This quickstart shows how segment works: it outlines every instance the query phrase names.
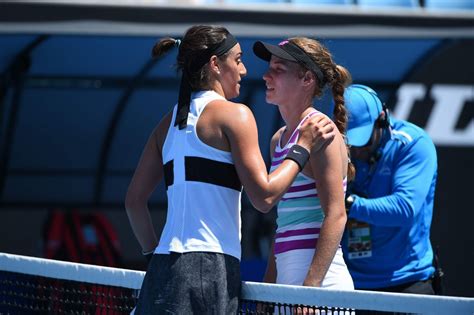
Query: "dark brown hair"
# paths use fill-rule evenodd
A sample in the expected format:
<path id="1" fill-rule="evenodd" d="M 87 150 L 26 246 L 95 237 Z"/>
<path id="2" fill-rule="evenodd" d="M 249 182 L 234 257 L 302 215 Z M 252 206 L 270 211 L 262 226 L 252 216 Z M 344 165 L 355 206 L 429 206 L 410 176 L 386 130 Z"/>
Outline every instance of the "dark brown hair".
<path id="1" fill-rule="evenodd" d="M 210 47 L 223 41 L 230 32 L 225 28 L 220 26 L 204 25 L 197 25 L 188 29 L 181 40 L 169 37 L 164 38 L 154 45 L 152 52 L 152 56 L 156 58 L 160 57 L 174 47 L 179 46 L 177 61 L 177 66 L 179 70 L 186 71 L 193 91 L 205 89 L 209 87 L 209 74 L 206 67 L 195 69 L 199 52 L 204 51 Z M 219 57 L 223 60 L 229 55 L 227 53 Z"/>

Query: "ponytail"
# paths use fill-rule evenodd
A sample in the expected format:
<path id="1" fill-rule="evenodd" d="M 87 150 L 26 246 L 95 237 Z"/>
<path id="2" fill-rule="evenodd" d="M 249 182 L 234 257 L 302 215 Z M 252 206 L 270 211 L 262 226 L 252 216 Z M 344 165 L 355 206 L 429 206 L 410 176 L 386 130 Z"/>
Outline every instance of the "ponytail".
<path id="1" fill-rule="evenodd" d="M 175 39 L 170 37 L 167 37 L 162 39 L 152 47 L 152 57 L 154 58 L 158 58 L 165 54 L 166 53 L 174 47 L 178 47 L 181 41 L 179 39 Z"/>
<path id="2" fill-rule="evenodd" d="M 350 74 L 347 69 L 340 65 L 336 65 L 334 69 L 334 74 L 333 79 L 331 83 L 332 93 L 334 101 L 334 110 L 333 112 L 334 116 L 334 120 L 337 127 L 341 134 L 345 134 L 347 125 L 347 112 L 345 107 L 344 94 L 345 87 L 350 84 L 351 80 L 352 80 Z"/>
<path id="3" fill-rule="evenodd" d="M 333 111 L 334 121 L 337 127 L 341 134 L 345 137 L 348 117 L 347 116 L 347 111 L 345 105 L 344 95 L 345 87 L 351 84 L 352 78 L 348 70 L 342 66 L 336 65 L 334 69 L 334 79 L 331 85 L 334 102 L 334 109 Z M 349 182 L 355 177 L 355 168 L 352 162 L 349 161 L 348 165 L 347 176 Z M 350 154 L 349 146 L 346 145 L 349 158 Z"/>

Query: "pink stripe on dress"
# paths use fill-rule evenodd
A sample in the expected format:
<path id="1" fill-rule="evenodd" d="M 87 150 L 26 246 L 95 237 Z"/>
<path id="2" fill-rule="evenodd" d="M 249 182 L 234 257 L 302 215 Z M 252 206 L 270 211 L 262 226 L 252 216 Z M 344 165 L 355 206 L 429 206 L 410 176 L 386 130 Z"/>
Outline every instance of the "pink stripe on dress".
<path id="1" fill-rule="evenodd" d="M 307 239 L 305 240 L 298 240 L 283 242 L 279 243 L 275 242 L 274 251 L 275 254 L 278 254 L 292 250 L 299 249 L 315 249 L 317 244 L 317 239 Z"/>
<path id="2" fill-rule="evenodd" d="M 299 135 L 299 129 L 296 129 L 292 136 L 290 138 L 288 142 L 288 143 L 292 143 L 292 144 L 296 143 L 296 141 Z"/>
<path id="3" fill-rule="evenodd" d="M 291 186 L 287 191 L 288 192 L 298 192 L 306 190 L 314 190 L 315 188 L 315 184 L 313 183 L 309 183 L 311 184 L 307 184 L 295 186 Z"/>
<path id="4" fill-rule="evenodd" d="M 283 156 L 287 154 L 289 150 L 289 148 L 287 148 L 285 149 L 280 151 L 276 151 L 276 149 L 273 156 L 275 157 L 273 158 L 278 158 Z"/>

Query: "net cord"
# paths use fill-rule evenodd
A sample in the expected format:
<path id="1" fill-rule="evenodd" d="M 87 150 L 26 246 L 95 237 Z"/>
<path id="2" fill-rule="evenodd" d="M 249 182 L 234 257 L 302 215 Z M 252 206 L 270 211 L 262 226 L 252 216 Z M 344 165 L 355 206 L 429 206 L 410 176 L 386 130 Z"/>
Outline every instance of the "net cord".
<path id="1" fill-rule="evenodd" d="M 242 299 L 249 300 L 255 300 L 294 305 L 296 304 L 325 306 L 342 308 L 371 310 L 395 312 L 404 312 L 417 313 L 425 315 L 454 314 L 463 314 L 470 315 L 474 314 L 474 298 L 422 295 L 399 293 L 391 293 L 355 290 L 356 291 L 348 291 L 288 285 L 280 285 L 264 283 L 248 282 L 242 282 Z"/>
<path id="2" fill-rule="evenodd" d="M 295 305 L 302 305 L 356 309 L 396 312 L 407 312 L 428 315 L 447 314 L 474 315 L 474 298 L 462 297 L 438 296 L 378 292 L 372 291 L 346 291 L 320 288 L 250 282 L 242 281 L 241 299 L 246 300 L 263 301 L 282 304 Z M 25 256 L 4 253 L 0 253 L 0 270 L 11 272 L 75 281 L 134 289 L 140 289 L 145 272 L 139 271 L 82 264 Z"/>
<path id="3" fill-rule="evenodd" d="M 4 253 L 0 253 L 0 270 L 19 273 L 76 281 L 97 284 L 121 287 L 135 289 L 140 289 L 145 273 L 140 271 L 91 265 L 86 264 L 66 262 L 54 260 Z"/>

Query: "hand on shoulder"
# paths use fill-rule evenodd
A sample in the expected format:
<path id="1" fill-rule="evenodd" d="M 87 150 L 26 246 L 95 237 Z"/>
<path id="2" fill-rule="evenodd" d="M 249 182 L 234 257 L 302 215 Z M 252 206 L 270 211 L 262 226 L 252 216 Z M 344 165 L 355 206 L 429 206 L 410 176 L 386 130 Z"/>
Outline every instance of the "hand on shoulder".
<path id="1" fill-rule="evenodd" d="M 337 128 L 334 123 L 324 114 L 310 116 L 300 127 L 299 132 L 300 136 L 299 137 L 298 144 L 304 147 L 309 151 L 316 152 L 323 149 L 333 141 L 336 135 Z"/>

